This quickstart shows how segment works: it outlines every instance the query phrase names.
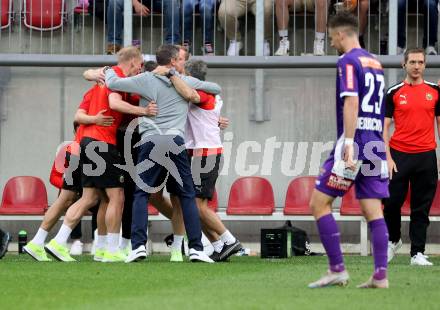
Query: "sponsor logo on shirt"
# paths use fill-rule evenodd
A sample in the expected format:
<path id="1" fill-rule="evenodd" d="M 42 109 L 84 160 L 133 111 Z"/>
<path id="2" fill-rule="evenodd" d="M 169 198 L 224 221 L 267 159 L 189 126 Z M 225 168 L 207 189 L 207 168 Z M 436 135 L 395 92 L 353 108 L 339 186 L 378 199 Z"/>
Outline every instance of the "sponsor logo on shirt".
<path id="1" fill-rule="evenodd" d="M 407 101 L 406 94 L 400 94 L 399 97 L 400 101 L 399 99 L 399 104 L 402 105 L 407 104 Z"/>

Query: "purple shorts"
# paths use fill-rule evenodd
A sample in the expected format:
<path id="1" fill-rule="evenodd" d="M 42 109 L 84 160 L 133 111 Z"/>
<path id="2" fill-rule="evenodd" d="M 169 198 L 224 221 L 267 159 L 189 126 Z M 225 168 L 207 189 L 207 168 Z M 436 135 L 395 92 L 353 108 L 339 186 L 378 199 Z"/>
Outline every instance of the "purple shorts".
<path id="1" fill-rule="evenodd" d="M 353 184 L 355 184 L 356 199 L 364 199 L 375 198 L 380 199 L 389 197 L 388 183 L 389 184 L 388 174 L 386 166 L 386 161 L 380 161 L 375 164 L 381 166 L 378 172 L 372 173 L 368 172 L 370 166 L 373 170 L 373 163 L 369 161 L 363 161 L 361 168 L 353 180 L 336 175 L 332 170 L 335 165 L 333 151 L 322 167 L 320 174 L 317 178 L 316 183 L 316 189 L 332 197 L 341 197 L 346 194 Z"/>

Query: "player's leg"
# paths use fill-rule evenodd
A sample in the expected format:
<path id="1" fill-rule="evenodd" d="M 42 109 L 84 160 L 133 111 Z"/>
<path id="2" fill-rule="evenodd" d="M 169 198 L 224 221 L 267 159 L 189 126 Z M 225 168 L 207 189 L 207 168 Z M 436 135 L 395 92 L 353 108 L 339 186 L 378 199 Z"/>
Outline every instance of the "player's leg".
<path id="1" fill-rule="evenodd" d="M 431 266 L 432 262 L 428 261 L 424 254 L 425 249 L 427 229 L 429 225 L 429 213 L 436 191 L 438 179 L 437 164 L 436 154 L 434 150 L 429 152 L 417 154 L 417 165 L 414 169 L 413 173 L 410 177 L 411 191 L 411 204 L 410 227 L 409 232 L 411 243 L 411 264 L 416 265 Z"/>
<path id="2" fill-rule="evenodd" d="M 335 285 L 345 286 L 348 282 L 349 277 L 346 271 L 340 244 L 340 234 L 338 226 L 331 211 L 331 207 L 334 197 L 322 192 L 318 189 L 314 190 L 311 198 L 310 205 L 312 213 L 316 220 L 320 238 L 328 257 L 329 269 L 327 274 L 317 281 L 309 284 L 310 289 Z"/>
<path id="3" fill-rule="evenodd" d="M 389 235 L 388 250 L 388 263 L 392 260 L 396 252 L 399 250 L 402 245 L 401 236 L 401 208 L 406 198 L 409 184 L 409 175 L 411 174 L 413 163 L 410 155 L 391 149 L 391 155 L 397 167 L 398 172 L 393 172 L 392 178 L 389 182 L 389 197 L 382 200 L 384 207 L 383 211 L 387 226 Z"/>
<path id="4" fill-rule="evenodd" d="M 72 205 L 68 210 L 65 216 L 64 221 L 60 229 L 54 239 L 53 239 L 46 245 L 45 249 L 52 255 L 57 259 L 64 262 L 75 261 L 69 254 L 68 248 L 66 247 L 66 243 L 74 226 L 80 221 L 82 217 L 88 209 L 94 206 L 97 202 L 99 198 L 99 193 L 97 189 L 90 187 L 85 187 L 83 190 L 83 194 L 81 198 Z"/>
<path id="5" fill-rule="evenodd" d="M 52 261 L 47 255 L 44 249 L 44 244 L 46 240 L 47 236 L 49 232 L 65 212 L 75 201 L 77 197 L 77 193 L 73 191 L 62 189 L 59 196 L 45 214 L 42 222 L 39 229 L 34 237 L 24 248 L 25 252 L 29 254 L 33 258 L 38 261 Z"/>
<path id="6" fill-rule="evenodd" d="M 116 187 L 112 188 L 106 188 L 105 191 L 109 199 L 107 207 L 105 218 L 105 222 L 107 229 L 107 242 L 106 253 L 105 251 L 103 262 L 121 262 L 125 261 L 126 256 L 119 248 L 119 240 L 121 225 L 122 215 L 124 203 L 124 189 L 121 187 Z"/>
<path id="7" fill-rule="evenodd" d="M 360 288 L 388 288 L 387 271 L 387 256 L 388 234 L 387 226 L 383 216 L 381 204 L 381 199 L 361 199 L 360 202 L 362 212 L 368 223 L 371 235 L 371 241 L 374 260 L 374 272 L 371 278 L 366 282 L 358 286 Z"/>
<path id="8" fill-rule="evenodd" d="M 107 227 L 105 221 L 108 203 L 108 196 L 102 193 L 99 204 L 96 218 L 97 224 L 97 228 L 96 245 L 95 249 L 94 260 L 100 262 L 104 259 L 105 251 L 107 243 Z"/>

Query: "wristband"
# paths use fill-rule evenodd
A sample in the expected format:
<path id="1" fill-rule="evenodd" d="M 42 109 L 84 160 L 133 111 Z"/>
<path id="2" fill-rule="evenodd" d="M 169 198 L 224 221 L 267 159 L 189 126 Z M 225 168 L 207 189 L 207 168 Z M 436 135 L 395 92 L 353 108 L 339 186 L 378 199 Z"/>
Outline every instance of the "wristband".
<path id="1" fill-rule="evenodd" d="M 346 145 L 353 145 L 354 141 L 354 139 L 352 138 L 345 138 L 344 143 Z"/>

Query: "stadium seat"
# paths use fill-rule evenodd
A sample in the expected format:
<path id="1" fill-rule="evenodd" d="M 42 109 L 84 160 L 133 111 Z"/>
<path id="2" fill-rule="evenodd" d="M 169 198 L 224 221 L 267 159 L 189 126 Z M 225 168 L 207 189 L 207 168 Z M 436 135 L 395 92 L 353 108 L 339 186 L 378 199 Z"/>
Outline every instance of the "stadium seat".
<path id="1" fill-rule="evenodd" d="M 232 185 L 230 191 L 228 205 L 226 211 L 227 215 L 272 215 L 275 208 L 274 195 L 272 186 L 267 179 L 260 177 L 243 177 L 236 180 Z"/>
<path id="2" fill-rule="evenodd" d="M 358 200 L 356 199 L 355 194 L 354 186 L 352 186 L 348 192 L 348 193 L 343 196 L 342 199 L 340 210 L 340 215 L 357 216 L 362 215 L 361 208 Z"/>
<path id="3" fill-rule="evenodd" d="M 148 205 L 148 215 L 159 215 L 159 212 L 153 205 L 149 204 Z"/>
<path id="4" fill-rule="evenodd" d="M 47 193 L 46 188 L 43 182 L 40 178 L 29 176 L 19 176 L 9 179 L 5 186 L 3 191 L 2 202 L 0 208 L 0 214 L 5 215 L 43 215 L 48 206 Z"/>
<path id="5" fill-rule="evenodd" d="M 432 216 L 440 216 L 440 181 L 438 181 L 436 193 L 431 207 L 430 214 Z"/>
<path id="6" fill-rule="evenodd" d="M 309 202 L 314 188 L 315 188 L 315 183 L 316 177 L 312 176 L 304 176 L 302 177 L 298 177 L 291 181 L 288 187 L 286 195 L 285 204 L 283 212 L 286 215 L 311 215 L 311 211 L 309 206 Z"/>
<path id="7" fill-rule="evenodd" d="M 11 0 L 0 0 L 0 29 L 4 29 L 9 27 L 12 23 L 14 17 L 13 8 L 13 1 Z"/>
<path id="8" fill-rule="evenodd" d="M 23 7 L 22 11 L 23 19 L 24 24 L 27 28 L 40 31 L 48 31 L 55 30 L 62 27 L 66 16 L 66 6 L 64 0 L 23 0 Z"/>
<path id="9" fill-rule="evenodd" d="M 409 216 L 411 212 L 410 211 L 410 198 L 411 192 L 409 188 L 408 191 L 408 192 L 403 205 L 401 209 L 401 215 L 404 216 Z"/>
<path id="10" fill-rule="evenodd" d="M 218 208 L 218 199 L 217 192 L 218 191 L 214 190 L 214 194 L 212 200 L 210 201 L 208 201 L 208 207 L 212 209 L 215 212 L 217 212 Z"/>

